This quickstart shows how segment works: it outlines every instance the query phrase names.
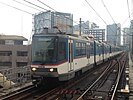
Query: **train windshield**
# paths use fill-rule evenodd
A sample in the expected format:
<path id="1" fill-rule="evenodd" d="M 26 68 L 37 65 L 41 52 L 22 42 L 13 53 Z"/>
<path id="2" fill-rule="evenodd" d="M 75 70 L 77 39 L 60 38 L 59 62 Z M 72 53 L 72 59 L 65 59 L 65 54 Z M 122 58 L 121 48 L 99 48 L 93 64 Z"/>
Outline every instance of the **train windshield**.
<path id="1" fill-rule="evenodd" d="M 33 37 L 32 48 L 32 63 L 35 64 L 40 64 L 55 63 L 57 60 L 57 53 L 56 55 L 57 47 L 57 37 L 50 37 L 46 36 L 43 36 L 39 37 Z"/>

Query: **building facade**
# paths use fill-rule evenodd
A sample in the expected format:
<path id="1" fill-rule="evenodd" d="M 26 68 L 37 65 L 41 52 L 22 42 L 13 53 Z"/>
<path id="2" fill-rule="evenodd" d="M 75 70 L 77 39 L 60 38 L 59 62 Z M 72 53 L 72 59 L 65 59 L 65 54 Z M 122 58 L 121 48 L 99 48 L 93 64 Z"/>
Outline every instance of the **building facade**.
<path id="1" fill-rule="evenodd" d="M 120 46 L 121 44 L 121 25 L 119 24 L 113 24 L 111 25 L 107 25 L 107 42 L 112 44 L 116 46 Z"/>
<path id="2" fill-rule="evenodd" d="M 43 32 L 44 28 L 53 29 L 52 31 L 55 32 L 57 31 L 52 28 L 56 26 L 57 28 L 58 26 L 58 28 L 61 32 L 65 32 L 67 34 L 72 34 L 73 32 L 73 15 L 69 13 L 55 12 L 49 11 L 45 11 L 47 12 L 42 12 L 35 14 L 34 15 L 34 23 L 33 21 L 34 25 L 33 28 L 34 34 L 39 34 Z"/>
<path id="3" fill-rule="evenodd" d="M 129 48 L 133 55 L 133 20 L 131 20 L 130 25 L 130 32 L 129 36 L 130 34 L 130 40 L 129 38 L 130 44 L 130 48 Z"/>
<path id="4" fill-rule="evenodd" d="M 130 30 L 130 28 L 123 28 L 123 46 L 126 47 L 126 50 L 129 50 L 131 43 L 130 45 L 131 41 Z"/>
<path id="5" fill-rule="evenodd" d="M 105 29 L 91 29 L 85 32 L 87 33 L 84 34 L 88 34 L 94 36 L 94 38 L 95 40 L 104 42 L 105 40 Z"/>
<path id="6" fill-rule="evenodd" d="M 0 35 L 0 72 L 3 73 L 2 71 L 6 71 L 8 73 L 4 73 L 7 77 L 10 76 L 10 78 L 14 78 L 13 81 L 16 81 L 16 78 L 21 76 L 22 73 L 26 73 L 22 71 L 25 70 L 24 67 L 30 65 L 31 61 L 31 45 L 24 45 L 23 43 L 24 41 L 28 41 L 27 39 L 21 36 L 11 35 Z"/>

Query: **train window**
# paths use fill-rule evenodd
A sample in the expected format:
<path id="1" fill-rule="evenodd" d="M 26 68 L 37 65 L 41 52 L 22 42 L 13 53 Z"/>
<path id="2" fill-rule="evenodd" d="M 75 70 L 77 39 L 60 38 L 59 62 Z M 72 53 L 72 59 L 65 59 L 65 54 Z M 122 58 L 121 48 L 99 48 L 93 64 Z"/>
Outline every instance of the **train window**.
<path id="1" fill-rule="evenodd" d="M 86 43 L 82 43 L 82 48 L 81 49 L 82 55 L 86 55 Z"/>
<path id="2" fill-rule="evenodd" d="M 87 55 L 86 54 L 86 43 L 77 42 L 76 45 L 76 56 L 80 56 L 79 57 Z"/>
<path id="3" fill-rule="evenodd" d="M 76 43 L 76 56 L 80 56 L 81 54 L 81 43 Z"/>
<path id="4" fill-rule="evenodd" d="M 65 42 L 61 41 L 63 42 L 59 42 L 58 47 L 59 45 L 58 49 L 59 47 L 58 52 L 58 61 L 61 61 L 66 59 L 66 47 L 65 49 L 66 45 L 66 42 L 64 41 Z"/>
<path id="5" fill-rule="evenodd" d="M 57 60 L 57 55 L 56 51 L 57 53 L 57 48 L 58 38 L 56 37 L 52 37 L 48 36 L 50 37 L 46 36 L 47 37 L 42 36 L 40 37 L 39 35 L 38 37 L 34 37 L 33 39 L 32 48 L 33 52 L 32 50 L 32 58 L 33 62 L 47 63 L 51 62 L 55 63 Z"/>

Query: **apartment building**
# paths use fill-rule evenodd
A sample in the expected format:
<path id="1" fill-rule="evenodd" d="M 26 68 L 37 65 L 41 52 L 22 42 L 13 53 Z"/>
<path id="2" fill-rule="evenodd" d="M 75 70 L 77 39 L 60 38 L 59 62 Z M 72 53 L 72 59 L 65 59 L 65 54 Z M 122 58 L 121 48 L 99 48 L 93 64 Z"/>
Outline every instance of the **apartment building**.
<path id="1" fill-rule="evenodd" d="M 31 61 L 31 45 L 24 45 L 23 43 L 24 41 L 28 41 L 27 39 L 22 36 L 12 35 L 0 35 L 0 68 L 1 74 L 3 69 L 4 75 L 5 73 L 7 77 L 14 78 L 13 80 L 18 81 L 16 78 L 18 77 L 18 78 L 22 76 L 24 74 L 25 76 L 25 72 L 23 71 L 26 71 L 24 67 L 28 65 L 30 65 Z"/>

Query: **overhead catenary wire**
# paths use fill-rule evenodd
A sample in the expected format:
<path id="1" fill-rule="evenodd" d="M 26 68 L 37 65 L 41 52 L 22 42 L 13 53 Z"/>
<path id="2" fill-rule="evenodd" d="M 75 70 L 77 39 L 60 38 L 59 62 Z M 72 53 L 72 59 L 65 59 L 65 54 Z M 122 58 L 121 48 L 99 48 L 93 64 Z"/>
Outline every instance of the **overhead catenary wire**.
<path id="1" fill-rule="evenodd" d="M 29 12 L 18 8 L 5 3 L 1 2 L 0 3 L 9 7 L 13 8 L 22 12 L 24 12 L 28 14 L 33 15 L 33 14 Z"/>
<path id="2" fill-rule="evenodd" d="M 33 3 L 26 0 L 23 0 L 26 2 L 30 4 L 40 8 L 46 11 L 51 11 L 49 10 L 44 8 Z M 44 3 L 39 0 L 37 1 L 48 7 L 56 12 L 59 12 L 57 11 L 51 7 Z M 68 19 L 69 19 L 73 21 L 73 20 L 67 17 L 64 17 Z M 77 23 L 76 20 L 75 23 Z M 58 17 L 58 16 L 57 15 L 57 17 Z"/>
<path id="3" fill-rule="evenodd" d="M 25 0 L 22 0 L 30 4 L 42 9 L 46 11 L 48 11 L 48 10 L 44 8 L 33 3 L 29 1 Z"/>
<path id="4" fill-rule="evenodd" d="M 59 12 L 57 11 L 53 8 L 42 2 L 42 1 L 39 0 L 37 1 L 44 5 L 48 7 L 56 12 Z M 44 8 L 37 5 L 28 1 L 24 0 L 26 2 L 30 4 L 40 8 L 43 9 L 44 9 Z M 72 21 L 77 24 L 80 24 L 78 23 L 72 19 L 69 18 L 64 16 L 66 18 Z M 47 9 L 44 10 L 49 11 Z M 86 27 L 81 26 L 84 28 Z M 58 15 L 57 17 L 59 17 Z M 86 26 L 88 26 L 87 24 Z"/>
<path id="5" fill-rule="evenodd" d="M 90 6 L 92 10 L 93 8 L 93 10 L 100 19 L 107 25 L 106 21 L 101 17 L 99 13 L 95 10 L 87 0 L 84 1 L 89 5 L 89 8 Z"/>
<path id="6" fill-rule="evenodd" d="M 133 11 L 130 15 L 129 3 L 128 0 L 127 0 L 127 4 L 128 12 L 128 17 L 124 20 L 122 24 L 125 24 L 128 20 L 129 19 L 131 23 L 131 15 L 133 15 Z"/>
<path id="7" fill-rule="evenodd" d="M 122 24 L 124 24 L 128 21 L 129 17 L 129 15 L 123 22 Z M 133 11 L 130 15 L 130 16 L 133 15 Z M 130 19 L 130 21 L 131 21 L 131 20 Z"/>
<path id="8" fill-rule="evenodd" d="M 39 0 L 37 0 L 37 1 L 51 9 L 56 12 L 59 12 L 45 3 Z M 76 21 L 74 21 L 74 20 L 64 16 L 66 18 L 72 21 L 77 24 L 80 24 Z M 81 26 L 82 28 L 86 28 L 82 25 Z M 88 27 L 88 24 L 87 26 L 85 22 L 84 24 Z"/>
<path id="9" fill-rule="evenodd" d="M 23 0 L 25 1 L 27 0 Z M 41 0 L 37 0 L 39 1 Z M 15 1 L 16 1 L 17 0 L 15 0 Z M 32 4 L 33 4 L 33 3 L 32 2 Z M 37 6 L 36 5 L 36 7 L 37 7 Z M 50 6 L 49 5 L 49 7 L 50 7 Z M 40 7 L 39 6 L 39 8 L 40 8 Z M 41 7 L 41 9 L 42 9 L 42 8 Z M 43 9 L 44 9 L 44 8 L 43 7 Z M 18 9 L 17 8 L 17 10 L 18 10 Z M 76 21 L 76 23 L 77 23 L 77 22 Z M 79 24 L 79 23 L 78 22 L 78 24 Z M 106 23 L 105 22 L 105 24 L 106 24 Z M 83 27 L 83 26 L 82 25 L 82 27 Z"/>
<path id="10" fill-rule="evenodd" d="M 39 2 L 51 9 L 57 12 L 55 9 L 46 4 L 39 0 L 36 0 Z"/>
<path id="11" fill-rule="evenodd" d="M 130 14 L 129 4 L 128 0 L 127 1 L 127 2 L 128 14 L 130 16 L 128 16 L 131 21 Z"/>
<path id="12" fill-rule="evenodd" d="M 48 5 L 43 2 L 39 0 L 37 0 L 37 1 L 51 9 L 55 11 L 55 12 L 59 12 L 58 11 Z M 69 18 L 64 16 L 66 18 L 72 21 L 77 24 L 79 24 L 77 22 L 72 20 L 72 19 Z"/>
<path id="13" fill-rule="evenodd" d="M 113 18 L 105 4 L 103 0 L 101 0 L 102 3 L 106 10 L 110 16 L 114 23 L 116 23 Z"/>
<path id="14" fill-rule="evenodd" d="M 116 23 L 108 9 L 105 4 L 103 0 L 101 0 L 101 1 L 107 12 L 111 18 L 114 23 L 115 25 Z M 118 26 L 117 27 L 118 29 Z M 114 30 L 113 31 L 114 33 Z"/>
<path id="15" fill-rule="evenodd" d="M 13 1 L 25 6 L 29 7 L 30 8 L 34 9 L 38 11 L 42 11 L 36 8 L 25 4 L 16 0 L 13 0 Z"/>
<path id="16" fill-rule="evenodd" d="M 91 7 L 98 17 L 107 25 L 106 21 L 102 18 L 99 14 L 91 5 L 87 0 L 84 1 L 90 6 L 88 7 Z M 113 29 L 109 27 L 109 29 L 113 32 L 115 31 Z"/>
<path id="17" fill-rule="evenodd" d="M 130 15 L 129 3 L 129 1 L 127 0 L 127 5 L 128 13 L 128 17 L 124 20 L 122 24 L 125 24 L 128 20 L 129 19 L 131 23 L 131 15 L 133 15 L 133 11 Z M 124 30 L 120 30 L 124 33 L 126 33 Z M 127 33 L 127 34 L 128 34 L 129 33 Z"/>
<path id="18" fill-rule="evenodd" d="M 18 8 L 5 3 L 1 2 L 0 3 L 1 4 L 2 4 L 6 6 L 10 7 L 19 11 L 26 13 L 30 15 L 34 15 L 33 14 L 29 12 Z M 29 40 L 30 42 L 31 40 L 31 36 Z M 32 36 L 32 33 L 31 34 Z M 29 46 L 29 43 L 28 44 Z"/>

